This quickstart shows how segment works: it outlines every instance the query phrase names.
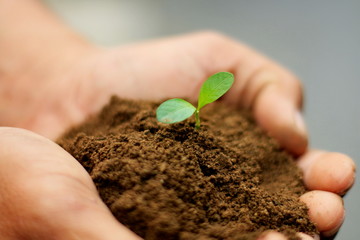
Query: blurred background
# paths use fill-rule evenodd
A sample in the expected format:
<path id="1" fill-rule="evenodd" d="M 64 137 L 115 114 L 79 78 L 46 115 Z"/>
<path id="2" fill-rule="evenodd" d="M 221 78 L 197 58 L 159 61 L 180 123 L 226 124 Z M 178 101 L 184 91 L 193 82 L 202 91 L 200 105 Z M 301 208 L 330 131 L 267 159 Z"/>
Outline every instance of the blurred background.
<path id="1" fill-rule="evenodd" d="M 103 45 L 110 46 L 206 29 L 216 30 L 244 42 L 290 69 L 302 80 L 305 88 L 305 116 L 311 136 L 311 147 L 346 153 L 360 165 L 360 0 L 346 0 L 342 1 L 330 0 L 304 1 L 275 0 L 263 1 L 229 0 L 225 1 L 213 0 L 182 1 L 170 0 L 75 0 L 43 0 L 47 4 L 71 26 L 94 42 Z M 347 217 L 342 229 L 336 239 L 357 240 L 360 235 L 360 187 L 356 184 L 345 198 Z"/>

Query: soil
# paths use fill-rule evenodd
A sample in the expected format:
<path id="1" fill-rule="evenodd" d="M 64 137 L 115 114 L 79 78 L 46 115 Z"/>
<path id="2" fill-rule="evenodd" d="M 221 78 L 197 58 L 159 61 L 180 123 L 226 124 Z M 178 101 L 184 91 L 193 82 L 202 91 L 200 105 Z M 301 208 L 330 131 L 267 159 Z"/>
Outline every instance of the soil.
<path id="1" fill-rule="evenodd" d="M 285 233 L 291 239 L 297 239 L 294 232 L 316 233 L 316 228 L 309 219 L 306 206 L 297 199 L 305 190 L 302 181 L 302 174 L 295 164 L 293 158 L 281 148 L 256 125 L 249 113 L 239 111 L 215 102 L 204 108 L 201 114 L 202 126 L 200 130 L 195 130 L 193 119 L 170 125 L 159 123 L 155 117 L 155 110 L 159 103 L 151 102 L 124 100 L 113 97 L 110 102 L 100 113 L 81 125 L 72 129 L 58 141 L 60 145 L 74 156 L 90 174 L 103 200 L 120 222 L 145 239 L 178 240 L 245 240 L 256 239 L 262 232 L 271 229 Z"/>

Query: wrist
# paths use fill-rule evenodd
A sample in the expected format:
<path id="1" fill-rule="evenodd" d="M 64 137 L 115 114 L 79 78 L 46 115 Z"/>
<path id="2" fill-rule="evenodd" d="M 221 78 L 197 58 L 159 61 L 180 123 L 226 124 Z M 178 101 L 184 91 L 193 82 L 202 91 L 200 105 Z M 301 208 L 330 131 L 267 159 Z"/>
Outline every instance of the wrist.
<path id="1" fill-rule="evenodd" d="M 17 0 L 0 0 L 0 46 L 0 119 L 0 125 L 22 127 L 34 130 L 31 125 L 39 124 L 37 118 L 51 119 L 63 115 L 59 121 L 71 121 L 65 117 L 63 104 L 58 99 L 65 98 L 65 93 L 74 79 L 71 75 L 86 57 L 98 53 L 98 48 L 69 29 L 43 7 L 38 1 L 32 0 L 23 1 Z"/>

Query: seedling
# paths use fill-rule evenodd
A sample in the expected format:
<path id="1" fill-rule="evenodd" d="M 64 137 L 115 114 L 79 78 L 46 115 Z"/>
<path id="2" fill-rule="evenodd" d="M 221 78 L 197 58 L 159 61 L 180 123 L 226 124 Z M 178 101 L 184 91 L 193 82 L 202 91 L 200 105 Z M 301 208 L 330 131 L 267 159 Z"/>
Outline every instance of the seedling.
<path id="1" fill-rule="evenodd" d="M 234 81 L 234 77 L 232 73 L 226 72 L 219 72 L 209 77 L 203 84 L 200 90 L 197 108 L 190 103 L 185 100 L 178 98 L 171 99 L 164 102 L 158 107 L 156 111 L 157 119 L 159 122 L 166 123 L 170 124 L 180 122 L 190 117 L 195 113 L 195 128 L 198 129 L 200 128 L 200 110 L 206 105 L 215 101 L 225 94 L 231 87 Z"/>

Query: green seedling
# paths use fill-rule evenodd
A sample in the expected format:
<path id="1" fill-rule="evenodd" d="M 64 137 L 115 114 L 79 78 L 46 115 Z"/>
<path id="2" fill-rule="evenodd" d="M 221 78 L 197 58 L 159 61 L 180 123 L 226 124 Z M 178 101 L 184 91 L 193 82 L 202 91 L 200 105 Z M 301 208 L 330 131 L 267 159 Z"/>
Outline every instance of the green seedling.
<path id="1" fill-rule="evenodd" d="M 232 73 L 226 72 L 219 72 L 209 77 L 203 84 L 200 90 L 197 108 L 190 103 L 185 100 L 178 98 L 171 99 L 164 102 L 158 107 L 156 111 L 157 119 L 159 122 L 166 123 L 170 124 L 180 122 L 190 117 L 195 113 L 195 128 L 198 129 L 200 128 L 200 110 L 206 105 L 215 101 L 225 94 L 231 87 L 234 81 L 234 77 Z"/>

